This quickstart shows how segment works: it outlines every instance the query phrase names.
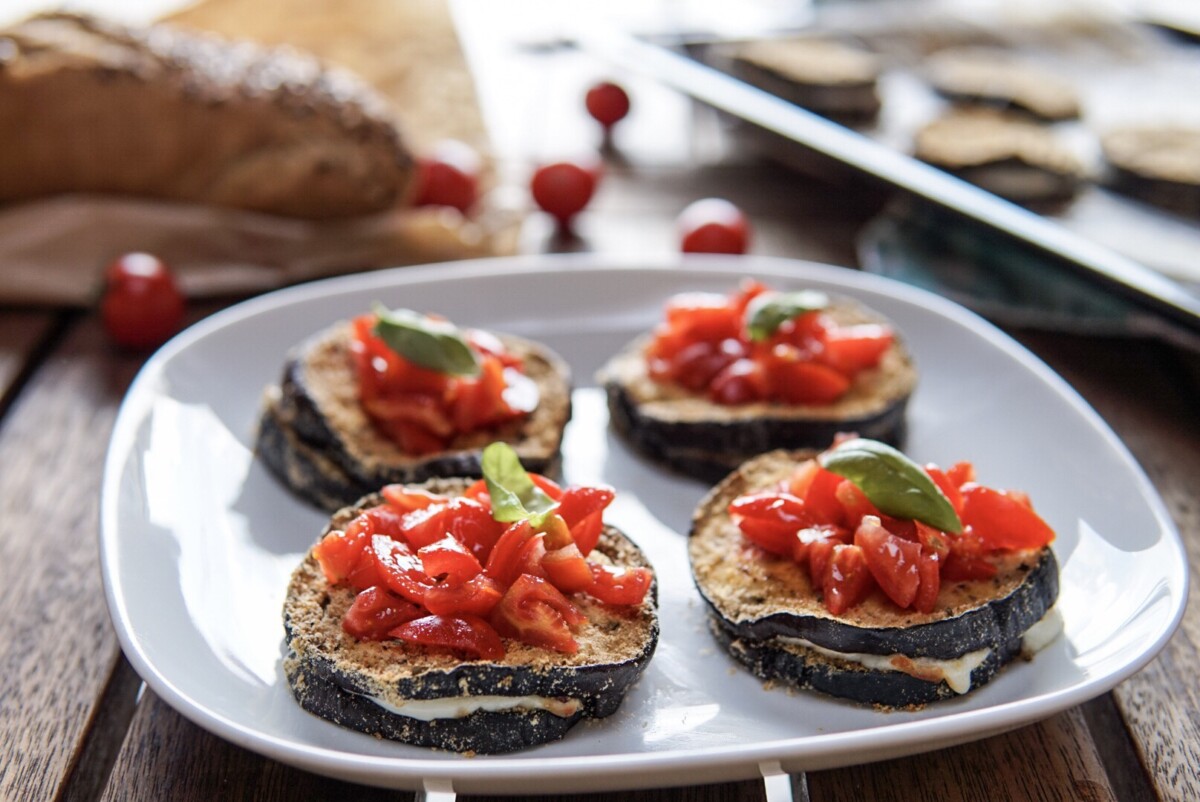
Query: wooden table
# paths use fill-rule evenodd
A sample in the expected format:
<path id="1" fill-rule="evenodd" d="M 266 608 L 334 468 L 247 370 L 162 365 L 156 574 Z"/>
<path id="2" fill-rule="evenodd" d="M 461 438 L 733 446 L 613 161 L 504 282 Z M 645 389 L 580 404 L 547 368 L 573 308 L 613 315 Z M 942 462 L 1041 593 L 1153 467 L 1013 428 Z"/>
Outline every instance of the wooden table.
<path id="1" fill-rule="evenodd" d="M 97 555 L 98 499 L 104 452 L 119 402 L 143 359 L 110 346 L 93 311 L 0 308 L 0 745 L 0 800 L 207 800 L 410 799 L 413 794 L 352 786 L 281 765 L 225 742 L 193 725 L 145 689 L 122 656 L 105 607 Z M 812 773 L 797 780 L 796 799 L 833 800 L 1200 800 L 1200 612 L 1194 604 L 1163 653 L 1143 671 L 1096 700 L 1015 732 L 909 759 Z M 673 248 L 672 217 L 692 198 L 719 193 L 745 206 L 758 226 L 754 251 L 852 265 L 854 233 L 864 220 L 860 200 L 764 166 L 737 160 L 697 167 L 705 154 L 698 132 L 711 123 L 696 117 L 684 153 L 652 143 L 640 150 L 637 135 L 652 133 L 654 123 L 631 120 L 627 139 L 617 139 L 626 159 L 613 159 L 603 191 L 581 226 L 582 246 L 600 253 Z M 1189 548 L 1193 588 L 1200 568 L 1200 512 L 1195 477 L 1200 476 L 1200 380 L 1196 357 L 1162 344 L 1017 332 L 1018 338 L 1075 386 L 1127 444 L 1164 498 Z M 741 782 L 681 789 L 659 789 L 553 799 L 729 801 L 763 799 L 762 783 Z M 545 231 L 535 219 L 524 242 L 528 250 L 546 249 Z M 510 153 L 512 173 L 527 170 L 533 146 Z M 201 318 L 224 304 L 194 304 L 192 318 Z"/>

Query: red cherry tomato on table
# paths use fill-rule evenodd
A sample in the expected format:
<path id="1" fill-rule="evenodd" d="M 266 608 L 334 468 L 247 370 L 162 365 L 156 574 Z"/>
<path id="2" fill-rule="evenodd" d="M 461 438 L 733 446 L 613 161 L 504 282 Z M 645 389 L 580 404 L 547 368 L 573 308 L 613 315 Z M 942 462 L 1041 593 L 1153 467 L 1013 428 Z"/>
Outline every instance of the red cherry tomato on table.
<path id="1" fill-rule="evenodd" d="M 562 161 L 538 167 L 532 178 L 530 188 L 534 200 L 540 208 L 555 218 L 559 225 L 564 228 L 568 227 L 576 215 L 585 208 L 592 198 L 599 180 L 599 167 L 572 161 Z"/>
<path id="2" fill-rule="evenodd" d="M 718 198 L 708 198 L 694 202 L 684 209 L 677 219 L 681 250 L 685 253 L 705 253 L 744 254 L 748 248 L 750 228 L 747 218 L 739 208 L 728 201 Z"/>
<path id="3" fill-rule="evenodd" d="M 611 127 L 628 115 L 631 105 L 629 96 L 622 87 L 612 82 L 605 81 L 592 86 L 587 92 L 585 98 L 586 108 L 590 115 L 608 131 Z"/>
<path id="4" fill-rule="evenodd" d="M 413 205 L 422 206 L 447 206 L 455 208 L 465 214 L 477 202 L 479 177 L 482 171 L 482 161 L 478 153 L 468 145 L 458 140 L 443 140 L 434 144 L 428 153 L 418 158 L 418 170 Z"/>
<path id="5" fill-rule="evenodd" d="M 120 346 L 135 349 L 147 349 L 160 345 L 179 330 L 184 320 L 185 306 L 184 298 L 167 266 L 159 258 L 143 253 L 130 253 L 117 258 L 106 270 L 106 287 L 101 303 L 101 317 L 107 333 Z"/>

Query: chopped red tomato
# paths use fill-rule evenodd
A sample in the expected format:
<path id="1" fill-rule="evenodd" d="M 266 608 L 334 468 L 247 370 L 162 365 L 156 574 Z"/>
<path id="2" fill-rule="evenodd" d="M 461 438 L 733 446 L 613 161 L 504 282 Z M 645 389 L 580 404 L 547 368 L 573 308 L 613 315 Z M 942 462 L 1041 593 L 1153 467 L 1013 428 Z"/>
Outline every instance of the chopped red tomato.
<path id="1" fill-rule="evenodd" d="M 343 627 L 347 633 L 360 640 L 382 640 L 389 637 L 389 631 L 403 623 L 420 617 L 425 614 L 421 607 L 379 586 L 372 586 L 358 593 L 343 620 Z"/>
<path id="2" fill-rule="evenodd" d="M 570 528 L 573 541 L 585 557 L 593 550 L 598 542 L 603 530 L 603 511 L 598 510 L 586 516 Z"/>
<path id="3" fill-rule="evenodd" d="M 512 524 L 505 530 L 497 541 L 488 558 L 484 571 L 507 588 L 519 575 L 519 562 L 522 550 L 528 540 L 532 539 L 535 533 L 528 520 L 524 520 Z"/>
<path id="4" fill-rule="evenodd" d="M 503 658 L 505 651 L 502 641 L 493 627 L 486 621 L 474 615 L 460 614 L 452 617 L 436 615 L 430 615 L 407 622 L 391 630 L 390 635 L 404 641 L 425 646 L 465 653 L 479 659 L 497 660 Z"/>
<path id="5" fill-rule="evenodd" d="M 748 543 L 806 566 L 815 592 L 828 591 L 836 556 L 853 554 L 838 547 L 852 543 L 860 552 L 872 580 L 897 607 L 928 613 L 935 611 L 941 586 L 946 582 L 980 581 L 994 577 L 998 570 L 992 556 L 1000 552 L 1044 547 L 1054 539 L 1054 532 L 1033 510 L 1028 496 L 1022 492 L 993 490 L 976 484 L 973 464 L 962 461 L 945 470 L 929 464 L 924 471 L 959 514 L 963 527 L 960 533 L 945 532 L 922 521 L 883 515 L 855 483 L 823 468 L 816 459 L 805 460 L 774 489 L 742 495 L 729 504 L 729 513 Z M 845 599 L 855 598 L 854 591 L 825 592 L 826 607 L 844 610 Z M 847 574 L 859 556 L 842 556 Z"/>
<path id="6" fill-rule="evenodd" d="M 856 545 L 837 544 L 833 546 L 829 556 L 825 563 L 822 585 L 825 606 L 833 615 L 838 615 L 862 601 L 870 591 L 874 584 L 863 550 Z"/>
<path id="7" fill-rule="evenodd" d="M 453 615 L 464 613 L 482 616 L 488 616 L 503 596 L 504 588 L 492 578 L 482 572 L 460 584 L 441 583 L 428 588 L 424 593 L 423 602 L 425 607 L 429 612 L 440 615 Z"/>
<path id="8" fill-rule="evenodd" d="M 578 645 L 571 633 L 587 620 L 567 598 L 545 579 L 524 574 L 514 581 L 492 614 L 491 621 L 501 635 L 518 638 L 527 643 L 571 654 L 578 651 Z"/>
<path id="9" fill-rule="evenodd" d="M 375 567 L 378 574 L 389 589 L 412 602 L 419 604 L 423 603 L 424 593 L 433 583 L 426 575 L 419 559 L 405 543 L 383 535 L 374 535 L 371 539 L 371 548 L 366 552 L 374 558 Z"/>
<path id="10" fill-rule="evenodd" d="M 492 625 L 481 636 L 473 621 L 488 619 L 507 637 L 518 638 L 529 644 L 573 653 L 578 647 L 571 635 L 586 619 L 563 593 L 589 593 L 602 602 L 617 605 L 640 604 L 653 580 L 649 569 L 598 568 L 585 556 L 594 548 L 603 529 L 603 513 L 614 497 L 611 487 L 562 487 L 546 477 L 529 473 L 531 481 L 557 504 L 535 529 L 529 518 L 507 525 L 493 519 L 486 481 L 475 482 L 464 496 L 447 497 L 396 484 L 383 488 L 385 503 L 361 512 L 342 530 L 330 532 L 313 550 L 329 583 L 363 591 L 343 620 L 344 631 L 363 639 L 398 637 L 422 644 L 495 655 L 486 636 Z"/>
<path id="11" fill-rule="evenodd" d="M 1025 549 L 1040 548 L 1049 544 L 1054 538 L 1054 532 L 1029 506 L 1027 496 L 989 488 L 973 483 L 968 483 L 961 488 L 963 498 L 962 521 L 976 532 L 984 542 L 994 549 Z"/>
<path id="12" fill-rule="evenodd" d="M 641 567 L 618 567 L 589 563 L 593 581 L 586 592 L 605 603 L 616 605 L 636 605 L 642 602 L 651 585 L 653 576 L 649 569 Z"/>
<path id="13" fill-rule="evenodd" d="M 447 536 L 427 546 L 420 548 L 417 553 L 427 577 L 434 578 L 444 577 L 445 582 L 451 584 L 459 584 L 468 580 L 481 572 L 482 566 L 472 553 L 457 539 L 452 534 Z"/>
<path id="14" fill-rule="evenodd" d="M 592 584 L 593 578 L 589 562 L 573 542 L 563 547 L 546 551 L 541 561 L 546 576 L 554 586 L 565 593 L 570 593 L 587 590 Z"/>
<path id="15" fill-rule="evenodd" d="M 919 543 L 903 539 L 883 528 L 878 519 L 869 517 L 864 519 L 855 532 L 854 543 L 861 547 L 869 570 L 880 587 L 889 598 L 901 608 L 909 608 L 916 597 L 920 582 L 920 571 L 921 547 Z"/>
<path id="16" fill-rule="evenodd" d="M 751 339 L 747 309 L 752 300 L 768 290 L 758 282 L 750 282 L 728 297 L 710 293 L 685 293 L 668 300 L 664 320 L 657 328 L 644 353 L 649 374 L 654 381 L 675 383 L 694 393 L 701 393 L 716 404 L 735 405 L 769 401 L 793 404 L 830 404 L 845 394 L 859 373 L 878 365 L 895 340 L 889 327 L 878 324 L 840 325 L 822 310 L 810 310 L 781 323 L 763 339 Z"/>
<path id="17" fill-rule="evenodd" d="M 464 339 L 475 354 L 481 370 L 477 376 L 450 375 L 416 365 L 389 347 L 374 331 L 377 316 L 369 314 L 354 319 L 351 348 L 356 367 L 359 397 L 364 409 L 378 429 L 407 453 L 421 455 L 445 450 L 454 438 L 465 433 L 492 428 L 528 413 L 531 407 L 510 405 L 506 392 L 515 376 L 507 371 L 522 371 L 521 360 L 507 353 L 498 339 L 483 332 L 466 331 Z M 536 394 L 536 386 L 526 380 L 521 387 Z"/>

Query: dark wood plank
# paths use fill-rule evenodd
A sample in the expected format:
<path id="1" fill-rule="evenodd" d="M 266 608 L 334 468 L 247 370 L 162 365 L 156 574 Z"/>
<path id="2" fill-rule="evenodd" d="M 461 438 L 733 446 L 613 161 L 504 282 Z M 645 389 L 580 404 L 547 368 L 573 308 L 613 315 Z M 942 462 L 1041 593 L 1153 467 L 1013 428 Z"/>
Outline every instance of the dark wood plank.
<path id="1" fill-rule="evenodd" d="M 366 787 L 330 779 L 267 760 L 210 734 L 179 715 L 151 692 L 147 692 L 139 706 L 102 798 L 106 802 L 156 802 L 169 799 L 178 802 L 218 800 L 225 802 L 303 802 L 309 800 L 352 799 L 367 802 L 402 802 L 413 798 L 413 794 Z"/>
<path id="2" fill-rule="evenodd" d="M 0 308 L 0 410 L 2 410 L 15 389 L 21 376 L 25 375 L 31 361 L 36 358 L 42 345 L 53 332 L 59 316 L 51 312 L 18 310 Z"/>
<path id="3" fill-rule="evenodd" d="M 1200 663 L 1200 613 L 1196 589 L 1200 584 L 1200 504 L 1197 500 L 1195 477 L 1200 476 L 1200 415 L 1197 410 L 1197 357 L 1165 346 L 1132 342 L 1101 342 L 1041 335 L 1024 335 L 1023 340 L 1074 385 L 1119 434 L 1153 482 L 1178 526 L 1190 558 L 1190 601 L 1179 630 L 1154 662 L 1115 690 L 1114 697 L 1157 795 L 1164 800 L 1200 800 L 1200 685 L 1194 678 Z"/>
<path id="4" fill-rule="evenodd" d="M 1117 799 L 1104 773 L 1081 712 L 1077 708 L 1023 729 L 974 743 L 922 755 L 864 766 L 808 774 L 811 802 L 855 802 L 862 800 L 909 802 L 973 802 L 978 799 L 993 802 L 1059 802 L 1064 799 L 1079 802 L 1109 802 Z"/>
<path id="5" fill-rule="evenodd" d="M 119 651 L 103 600 L 96 539 L 100 472 L 108 435 L 121 396 L 141 361 L 135 357 L 121 357 L 109 351 L 94 319 L 84 319 L 55 347 L 14 400 L 0 426 L 0 743 L 5 744 L 5 758 L 0 763 L 0 799 L 50 799 L 63 787 L 92 719 Z M 6 331 L 26 331 L 25 322 L 37 322 L 40 317 L 4 313 Z"/>

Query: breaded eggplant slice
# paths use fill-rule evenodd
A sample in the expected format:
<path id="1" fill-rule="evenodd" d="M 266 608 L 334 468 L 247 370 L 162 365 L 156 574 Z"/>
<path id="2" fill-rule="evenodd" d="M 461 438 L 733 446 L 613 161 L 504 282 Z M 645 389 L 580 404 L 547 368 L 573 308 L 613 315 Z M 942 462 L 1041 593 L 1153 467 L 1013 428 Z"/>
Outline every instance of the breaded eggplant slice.
<path id="1" fill-rule="evenodd" d="M 797 464 L 815 453 L 780 451 L 764 454 L 742 466 L 711 490 L 695 511 L 689 543 L 689 556 L 696 585 L 709 608 L 710 626 L 720 645 L 758 676 L 862 703 L 901 708 L 953 697 L 984 684 L 1022 651 L 1025 634 L 1045 618 L 1052 625 L 1056 613 L 1048 615 L 1058 596 L 1058 565 L 1050 548 L 1006 554 L 998 560 L 998 573 L 993 579 L 942 584 L 936 611 L 927 614 L 897 608 L 878 590 L 840 617 L 828 612 L 810 582 L 807 567 L 785 558 L 772 556 L 748 546 L 727 511 L 731 501 L 742 494 L 769 488 L 790 475 Z"/>
<path id="2" fill-rule="evenodd" d="M 819 448 L 828 445 L 839 432 L 854 431 L 861 436 L 901 446 L 906 430 L 906 408 L 917 381 L 916 365 L 898 335 L 878 366 L 859 374 L 844 397 L 829 405 L 792 405 L 764 402 L 732 406 L 716 404 L 677 385 L 654 381 L 648 374 L 644 351 L 650 336 L 636 339 L 608 362 L 597 377 L 606 390 L 612 426 L 639 452 L 684 474 L 715 483 L 752 456 L 778 448 Z M 888 323 L 883 317 L 850 299 L 838 298 L 824 311 L 840 323 Z"/>
<path id="3" fill-rule="evenodd" d="M 1189 217 L 1200 217 L 1200 127 L 1165 126 L 1161 127 L 1144 126 L 1124 128 L 1108 132 L 1102 139 L 1102 147 L 1109 170 L 1108 185 L 1116 191 Z"/>
<path id="4" fill-rule="evenodd" d="M 342 618 L 356 596 L 351 589 L 329 586 L 311 551 L 291 577 L 283 613 L 287 650 L 283 668 L 294 695 L 303 709 L 348 728 L 413 745 L 480 754 L 505 753 L 560 739 L 580 720 L 605 718 L 615 712 L 652 657 L 659 637 L 655 583 L 640 606 L 609 606 L 583 593 L 569 598 L 589 619 L 577 634 L 579 653 L 568 655 L 505 639 L 507 653 L 501 661 L 469 660 L 398 641 L 359 641 L 343 631 Z M 607 526 L 590 558 L 621 565 L 650 567 L 645 555 L 620 530 Z M 361 509 L 382 502 L 376 494 L 336 513 L 325 532 L 344 528 Z M 435 479 L 421 485 L 435 493 L 460 493 L 471 480 Z M 432 719 L 431 704 L 440 709 Z"/>
<path id="5" fill-rule="evenodd" d="M 538 405 L 529 415 L 502 425 L 457 436 L 446 451 L 424 456 L 409 455 L 376 428 L 359 402 L 357 374 L 351 352 L 351 326 L 343 322 L 316 335 L 288 354 L 279 388 L 268 388 L 256 446 L 266 465 L 300 496 L 331 512 L 386 484 L 419 482 L 433 477 L 480 476 L 480 451 L 492 441 L 505 441 L 514 448 L 527 470 L 553 476 L 560 474 L 562 437 L 571 415 L 571 374 L 566 362 L 546 346 L 512 335 L 497 335 L 509 350 L 523 359 L 526 374 L 536 383 L 539 393 Z"/>

